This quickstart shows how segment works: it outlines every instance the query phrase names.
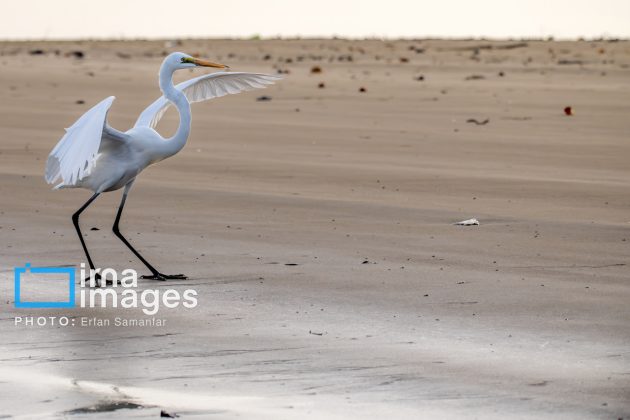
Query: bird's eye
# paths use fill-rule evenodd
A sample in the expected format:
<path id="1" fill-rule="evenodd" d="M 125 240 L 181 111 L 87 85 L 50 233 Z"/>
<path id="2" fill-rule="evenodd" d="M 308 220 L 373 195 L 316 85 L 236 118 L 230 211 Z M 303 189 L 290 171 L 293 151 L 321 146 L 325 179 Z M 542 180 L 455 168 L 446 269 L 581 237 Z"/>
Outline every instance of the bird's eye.
<path id="1" fill-rule="evenodd" d="M 181 59 L 181 63 L 185 63 L 186 61 L 186 57 L 182 57 Z"/>

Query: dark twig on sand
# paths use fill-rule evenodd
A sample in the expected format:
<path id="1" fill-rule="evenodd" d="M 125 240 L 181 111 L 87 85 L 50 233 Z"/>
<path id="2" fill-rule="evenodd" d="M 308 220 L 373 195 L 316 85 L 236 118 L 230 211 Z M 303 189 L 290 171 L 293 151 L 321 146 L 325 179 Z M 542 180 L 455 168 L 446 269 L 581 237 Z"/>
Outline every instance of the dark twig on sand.
<path id="1" fill-rule="evenodd" d="M 471 118 L 466 121 L 468 123 L 473 123 L 477 125 L 484 125 L 488 123 L 489 123 L 490 120 L 488 119 L 486 119 L 482 121 L 476 120 L 478 119 Z"/>
<path id="2" fill-rule="evenodd" d="M 481 80 L 485 79 L 485 76 L 481 75 L 478 75 L 474 74 L 469 76 L 468 76 L 464 79 L 467 80 Z"/>

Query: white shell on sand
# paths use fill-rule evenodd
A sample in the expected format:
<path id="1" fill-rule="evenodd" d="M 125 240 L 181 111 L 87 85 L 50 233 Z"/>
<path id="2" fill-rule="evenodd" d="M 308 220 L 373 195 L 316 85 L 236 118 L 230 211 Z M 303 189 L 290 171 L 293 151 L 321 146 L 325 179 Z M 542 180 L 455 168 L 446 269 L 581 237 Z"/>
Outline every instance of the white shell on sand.
<path id="1" fill-rule="evenodd" d="M 469 219 L 455 223 L 454 223 L 455 225 L 466 226 L 473 226 L 478 225 L 480 224 L 478 220 L 476 218 L 472 218 L 470 219 Z"/>

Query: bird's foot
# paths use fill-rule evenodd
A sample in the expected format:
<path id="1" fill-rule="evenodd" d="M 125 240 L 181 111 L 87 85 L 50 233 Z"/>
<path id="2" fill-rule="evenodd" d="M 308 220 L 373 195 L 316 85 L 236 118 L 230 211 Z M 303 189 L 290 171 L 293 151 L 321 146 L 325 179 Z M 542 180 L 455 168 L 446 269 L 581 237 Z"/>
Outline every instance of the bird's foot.
<path id="1" fill-rule="evenodd" d="M 185 279 L 189 278 L 186 275 L 182 274 L 168 275 L 157 272 L 150 275 L 142 275 L 141 278 L 143 279 L 156 280 L 163 281 L 177 279 Z"/>
<path id="2" fill-rule="evenodd" d="M 92 286 L 91 279 L 90 275 L 84 279 L 84 283 L 90 287 L 101 287 L 101 283 L 102 277 L 99 273 L 96 273 L 94 277 L 94 286 Z M 115 282 L 111 279 L 106 279 L 105 281 L 105 285 L 113 285 L 114 283 Z M 120 283 L 117 279 L 116 283 L 120 285 Z"/>

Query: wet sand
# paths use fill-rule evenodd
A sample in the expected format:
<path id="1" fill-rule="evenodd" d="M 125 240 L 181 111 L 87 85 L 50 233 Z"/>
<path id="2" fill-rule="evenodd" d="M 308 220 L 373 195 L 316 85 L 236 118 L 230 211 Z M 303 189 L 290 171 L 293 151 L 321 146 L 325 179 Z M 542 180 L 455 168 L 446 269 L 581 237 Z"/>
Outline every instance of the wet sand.
<path id="1" fill-rule="evenodd" d="M 333 40 L 251 41 L 212 40 L 166 45 L 162 42 L 0 43 L 0 192 L 3 198 L 0 210 L 0 414 L 22 418 L 99 418 L 120 417 L 157 418 L 161 409 L 185 418 L 524 418 L 611 419 L 630 417 L 630 260 L 630 42 L 614 42 L 358 41 Z M 108 121 L 122 131 L 132 126 L 140 111 L 159 95 L 156 77 L 163 53 L 177 49 L 229 64 L 235 71 L 286 72 L 284 80 L 274 87 L 193 105 L 193 132 L 183 152 L 142 172 L 129 197 L 120 230 L 162 271 L 190 275 L 190 279 L 165 283 L 140 280 L 140 289 L 196 289 L 200 300 L 197 308 L 160 309 L 163 327 L 30 327 L 14 325 L 14 316 L 67 316 L 105 319 L 145 317 L 139 310 L 101 309 L 14 309 L 12 268 L 30 262 L 35 266 L 78 265 L 84 257 L 69 217 L 91 194 L 81 190 L 51 191 L 42 178 L 46 156 L 63 133 L 84 111 L 110 94 L 117 96 Z M 141 263 L 110 233 L 121 192 L 101 196 L 80 220 L 97 266 L 143 270 Z M 172 134 L 179 120 L 172 109 L 159 127 L 161 134 Z M 481 226 L 461 227 L 452 223 L 475 217 Z M 177 81 L 203 73 L 179 71 Z M 66 55 L 81 50 L 83 59 Z"/>

